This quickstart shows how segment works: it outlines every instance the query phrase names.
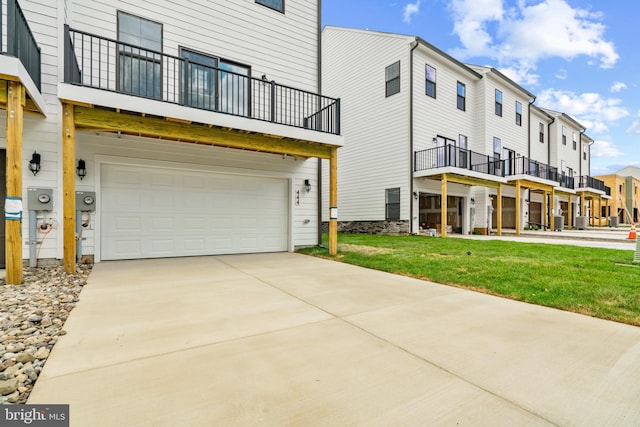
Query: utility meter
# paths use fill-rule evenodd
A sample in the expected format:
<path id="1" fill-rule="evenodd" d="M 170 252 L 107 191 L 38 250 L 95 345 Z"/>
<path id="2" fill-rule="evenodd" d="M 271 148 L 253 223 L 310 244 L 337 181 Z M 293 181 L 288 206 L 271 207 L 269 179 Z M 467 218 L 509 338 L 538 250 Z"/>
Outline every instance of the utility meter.
<path id="1" fill-rule="evenodd" d="M 49 211 L 53 210 L 53 196 L 52 198 L 53 191 L 52 189 L 32 188 L 28 188 L 28 209 L 36 211 Z"/>
<path id="2" fill-rule="evenodd" d="M 95 192 L 81 191 L 76 191 L 76 210 L 81 211 L 95 211 L 95 205 L 96 197 Z"/>

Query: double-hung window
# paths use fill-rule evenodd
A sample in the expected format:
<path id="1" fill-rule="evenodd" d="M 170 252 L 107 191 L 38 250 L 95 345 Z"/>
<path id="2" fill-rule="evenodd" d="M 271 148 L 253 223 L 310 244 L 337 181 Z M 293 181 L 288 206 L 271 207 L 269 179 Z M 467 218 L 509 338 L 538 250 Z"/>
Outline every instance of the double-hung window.
<path id="1" fill-rule="evenodd" d="M 503 98 L 503 94 L 500 90 L 496 89 L 495 92 L 495 114 L 499 116 L 502 116 Z"/>
<path id="2" fill-rule="evenodd" d="M 437 73 L 435 68 L 427 64 L 426 67 L 426 95 L 436 99 L 436 81 Z"/>
<path id="3" fill-rule="evenodd" d="M 567 144 L 567 130 L 566 126 L 562 126 L 562 144 L 565 145 Z"/>
<path id="4" fill-rule="evenodd" d="M 400 188 L 390 188 L 385 190 L 385 219 L 388 221 L 396 221 L 400 219 Z"/>
<path id="5" fill-rule="evenodd" d="M 280 12 L 284 14 L 284 0 L 255 0 L 256 3 L 260 4 Z"/>
<path id="6" fill-rule="evenodd" d="M 516 125 L 521 126 L 522 124 L 522 103 L 518 101 L 516 101 L 516 106 L 515 104 L 516 109 L 516 113 L 515 120 Z"/>
<path id="7" fill-rule="evenodd" d="M 117 85 L 119 91 L 134 95 L 158 99 L 162 99 L 162 24 L 122 12 L 118 12 L 118 72 Z"/>
<path id="8" fill-rule="evenodd" d="M 545 126 L 541 121 L 539 124 L 539 141 L 540 143 L 544 143 L 545 130 Z"/>
<path id="9" fill-rule="evenodd" d="M 180 55 L 183 60 L 183 82 L 182 99 L 184 104 L 191 107 L 245 116 L 249 114 L 249 84 L 248 77 L 251 69 L 247 66 L 230 62 L 208 55 L 181 48 Z"/>
<path id="10" fill-rule="evenodd" d="M 466 85 L 460 82 L 457 82 L 457 108 L 460 110 L 465 111 L 466 109 Z"/>
<path id="11" fill-rule="evenodd" d="M 400 92 L 400 61 L 398 61 L 386 67 L 385 72 L 385 93 L 386 97 L 393 95 Z"/>
<path id="12" fill-rule="evenodd" d="M 577 136 L 576 132 L 573 132 L 572 135 L 572 147 L 574 151 L 577 150 Z"/>

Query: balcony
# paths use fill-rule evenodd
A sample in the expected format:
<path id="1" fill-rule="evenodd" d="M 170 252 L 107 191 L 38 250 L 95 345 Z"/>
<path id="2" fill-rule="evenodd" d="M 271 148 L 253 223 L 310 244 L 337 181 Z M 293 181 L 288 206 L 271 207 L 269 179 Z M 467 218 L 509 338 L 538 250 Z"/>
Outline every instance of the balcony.
<path id="1" fill-rule="evenodd" d="M 6 11 L 4 1 L 0 2 L 1 16 L 6 15 L 6 30 L 3 26 L 3 20 L 0 19 L 0 45 L 3 55 L 8 55 L 16 58 L 21 62 L 38 91 L 41 92 L 41 52 L 40 48 L 37 44 L 21 8 L 16 0 L 6 0 Z"/>
<path id="2" fill-rule="evenodd" d="M 610 187 L 606 186 L 604 182 L 596 178 L 586 175 L 580 176 L 579 187 L 580 189 L 584 189 L 589 188 L 604 192 L 607 196 L 611 196 L 611 191 Z"/>
<path id="3" fill-rule="evenodd" d="M 264 78 L 260 79 L 178 57 L 124 43 L 85 32 L 71 29 L 65 25 L 65 61 L 64 83 L 159 101 L 206 111 L 336 135 L 340 135 L 340 100 L 279 84 Z"/>
<path id="4" fill-rule="evenodd" d="M 447 167 L 453 167 L 499 177 L 505 177 L 504 161 L 498 160 L 490 156 L 477 153 L 470 150 L 458 148 L 452 145 L 448 145 L 414 152 L 414 172 Z"/>
<path id="5" fill-rule="evenodd" d="M 571 189 L 575 189 L 575 179 L 563 173 L 559 173 L 557 168 L 525 157 L 519 157 L 513 159 L 505 160 L 506 176 L 521 175 L 527 175 L 543 179 L 550 181 L 554 181 L 558 183 L 560 187 Z"/>

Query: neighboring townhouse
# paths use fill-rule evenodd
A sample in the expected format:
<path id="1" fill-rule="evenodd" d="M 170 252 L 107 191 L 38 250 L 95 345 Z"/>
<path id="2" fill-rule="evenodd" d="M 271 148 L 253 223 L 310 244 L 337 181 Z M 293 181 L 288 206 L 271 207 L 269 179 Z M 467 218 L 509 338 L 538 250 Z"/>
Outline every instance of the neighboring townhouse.
<path id="1" fill-rule="evenodd" d="M 319 159 L 327 159 L 331 166 L 327 202 L 335 219 L 337 196 L 337 149 L 344 143 L 340 133 L 340 99 L 322 95 L 320 76 L 320 1 L 246 0 L 230 3 L 220 0 L 203 2 L 63 0 L 55 2 L 20 0 L 22 25 L 12 23 L 17 0 L 1 0 L 8 27 L 2 31 L 4 47 L 0 72 L 6 84 L 6 134 L 2 136 L 9 167 L 6 173 L 8 194 L 24 200 L 22 221 L 7 221 L 7 261 L 22 264 L 22 259 L 42 259 L 64 260 L 65 270 L 74 272 L 76 262 L 84 259 L 105 260 L 284 251 L 318 243 L 320 236 L 320 200 Z M 17 266 L 7 266 L 7 282 L 21 281 Z M 33 45 L 26 60 L 10 46 L 24 48 L 24 39 Z M 331 221 L 330 251 L 336 253 L 336 221 Z M 31 62 L 41 63 L 42 84 L 37 72 Z M 19 121 L 16 111 L 35 114 Z M 22 98 L 13 96 L 15 85 Z"/>
<path id="2" fill-rule="evenodd" d="M 611 190 L 612 205 L 602 211 L 602 217 L 616 216 L 619 223 L 632 224 L 637 223 L 639 219 L 640 197 L 640 168 L 630 166 L 619 171 L 617 173 L 599 176 L 597 178 L 603 181 Z"/>
<path id="3" fill-rule="evenodd" d="M 581 161 L 580 154 L 590 141 L 576 121 L 565 115 L 558 119 L 553 112 L 534 106 L 535 96 L 493 68 L 464 64 L 419 37 L 328 26 L 323 29 L 323 89 L 341 94 L 343 117 L 342 132 L 348 145 L 340 151 L 341 176 L 340 185 L 340 229 L 345 231 L 384 233 L 437 233 L 445 236 L 449 232 L 502 232 L 503 227 L 514 228 L 518 234 L 527 224 L 553 229 L 574 224 L 574 217 L 587 211 L 579 209 L 576 179 L 582 174 L 588 175 L 588 159 Z M 568 149 L 559 146 L 563 125 L 570 138 Z"/>

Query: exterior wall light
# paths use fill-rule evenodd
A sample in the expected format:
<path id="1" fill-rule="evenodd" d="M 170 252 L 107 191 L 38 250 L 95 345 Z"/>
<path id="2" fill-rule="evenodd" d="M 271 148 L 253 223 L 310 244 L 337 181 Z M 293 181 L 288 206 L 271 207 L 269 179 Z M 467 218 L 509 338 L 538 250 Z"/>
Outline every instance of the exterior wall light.
<path id="1" fill-rule="evenodd" d="M 86 168 L 86 164 L 84 160 L 79 158 L 78 163 L 76 170 L 77 175 L 81 180 L 85 177 L 87 172 Z"/>
<path id="2" fill-rule="evenodd" d="M 305 189 L 307 193 L 311 191 L 311 184 L 309 179 L 305 179 L 304 184 Z"/>
<path id="3" fill-rule="evenodd" d="M 33 173 L 34 177 L 41 169 L 41 155 L 35 151 L 34 152 L 31 159 L 29 163 L 29 170 Z"/>

